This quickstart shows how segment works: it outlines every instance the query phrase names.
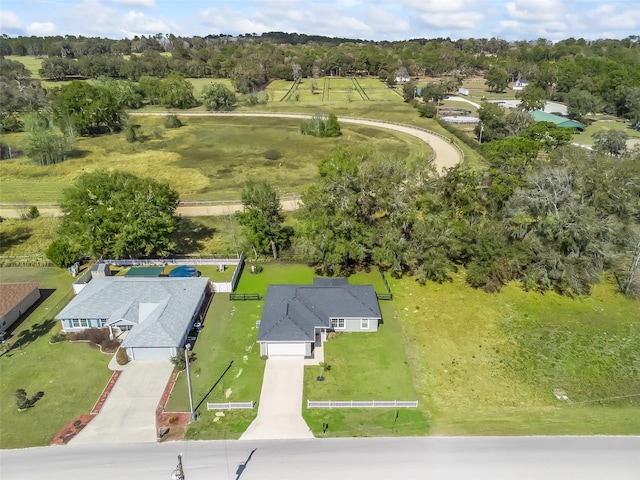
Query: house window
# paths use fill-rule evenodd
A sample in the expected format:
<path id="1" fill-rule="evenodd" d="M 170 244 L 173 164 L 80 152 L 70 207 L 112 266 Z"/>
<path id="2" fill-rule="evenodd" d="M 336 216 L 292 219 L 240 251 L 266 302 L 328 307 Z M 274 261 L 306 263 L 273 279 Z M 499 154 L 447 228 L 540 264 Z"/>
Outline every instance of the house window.
<path id="1" fill-rule="evenodd" d="M 99 322 L 101 327 L 102 327 L 106 326 L 107 322 L 107 320 L 105 319 L 100 319 Z"/>
<path id="2" fill-rule="evenodd" d="M 365 318 L 361 319 L 361 330 L 369 330 L 369 319 L 363 319 Z"/>
<path id="3" fill-rule="evenodd" d="M 88 320 L 86 319 L 81 319 L 80 321 L 80 325 L 81 327 L 85 327 L 85 328 L 89 326 L 88 324 Z"/>
<path id="4" fill-rule="evenodd" d="M 331 324 L 332 328 L 337 330 L 344 329 L 345 329 L 345 319 L 331 319 Z"/>
<path id="5" fill-rule="evenodd" d="M 80 326 L 80 320 L 78 319 L 73 319 L 71 320 L 72 324 L 72 327 L 77 328 L 81 327 Z"/>

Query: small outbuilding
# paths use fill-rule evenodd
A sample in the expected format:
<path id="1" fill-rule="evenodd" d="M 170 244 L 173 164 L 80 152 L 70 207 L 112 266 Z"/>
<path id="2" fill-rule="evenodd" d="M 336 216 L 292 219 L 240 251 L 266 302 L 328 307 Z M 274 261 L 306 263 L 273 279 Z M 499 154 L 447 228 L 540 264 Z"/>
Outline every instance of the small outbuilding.
<path id="1" fill-rule="evenodd" d="M 0 284 L 0 333 L 5 332 L 11 326 L 40 299 L 41 294 L 37 283 L 30 282 L 28 283 L 4 283 Z"/>

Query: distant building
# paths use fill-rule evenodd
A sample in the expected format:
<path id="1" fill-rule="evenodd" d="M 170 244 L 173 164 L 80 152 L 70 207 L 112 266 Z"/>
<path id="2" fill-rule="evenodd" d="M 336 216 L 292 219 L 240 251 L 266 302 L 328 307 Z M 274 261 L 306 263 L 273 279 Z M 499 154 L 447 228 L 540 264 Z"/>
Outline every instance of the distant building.
<path id="1" fill-rule="evenodd" d="M 512 88 L 512 90 L 517 91 L 523 90 L 525 87 L 529 85 L 529 81 L 525 79 L 518 78 Z"/>
<path id="2" fill-rule="evenodd" d="M 469 91 L 468 89 L 464 88 L 459 88 L 458 93 L 462 95 L 468 96 L 470 92 Z"/>
<path id="3" fill-rule="evenodd" d="M 535 110 L 530 112 L 536 122 L 549 122 L 553 123 L 559 127 L 564 128 L 570 128 L 574 130 L 582 130 L 587 126 L 584 124 L 561 116 L 548 113 L 539 110 Z"/>
<path id="4" fill-rule="evenodd" d="M 4 332 L 19 319 L 32 306 L 40 299 L 40 291 L 37 283 L 4 283 L 0 285 L 0 333 Z"/>

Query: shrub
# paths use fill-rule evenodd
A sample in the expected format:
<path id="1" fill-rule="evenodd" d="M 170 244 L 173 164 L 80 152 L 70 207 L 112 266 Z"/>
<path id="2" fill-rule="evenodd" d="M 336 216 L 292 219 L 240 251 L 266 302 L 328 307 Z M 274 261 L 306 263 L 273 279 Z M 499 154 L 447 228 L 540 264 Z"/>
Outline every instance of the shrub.
<path id="1" fill-rule="evenodd" d="M 127 354 L 126 349 L 121 348 L 120 347 L 116 353 L 116 362 L 120 365 L 125 365 L 129 363 L 129 359 Z"/>
<path id="2" fill-rule="evenodd" d="M 169 115 L 165 117 L 164 124 L 165 128 L 179 128 L 183 125 L 180 119 L 175 115 Z"/>
<path id="3" fill-rule="evenodd" d="M 26 391 L 23 389 L 19 389 L 15 391 L 16 403 L 18 410 L 23 410 L 29 408 L 30 406 Z"/>
<path id="4" fill-rule="evenodd" d="M 66 335 L 62 332 L 58 332 L 53 334 L 50 336 L 50 343 L 54 344 L 65 340 L 66 339 Z"/>
<path id="5" fill-rule="evenodd" d="M 58 267 L 65 268 L 73 264 L 78 260 L 80 256 L 76 250 L 67 240 L 61 239 L 55 239 L 49 246 L 45 252 L 48 259 Z"/>
<path id="6" fill-rule="evenodd" d="M 184 352 L 180 351 L 177 355 L 170 358 L 171 363 L 179 370 L 185 370 L 186 366 Z M 196 359 L 196 354 L 193 352 L 189 352 L 189 364 L 193 363 Z"/>
<path id="7" fill-rule="evenodd" d="M 257 274 L 261 273 L 264 269 L 262 265 L 256 264 L 252 264 L 250 268 L 250 272 L 253 274 Z"/>
<path id="8" fill-rule="evenodd" d="M 433 118 L 435 117 L 437 113 L 437 109 L 433 104 L 429 103 L 430 104 L 422 104 L 417 107 L 418 109 L 419 115 L 420 117 Z"/>
<path id="9" fill-rule="evenodd" d="M 282 157 L 281 153 L 277 150 L 276 150 L 271 149 L 264 152 L 263 155 L 264 158 L 270 160 L 278 160 Z"/>
<path id="10" fill-rule="evenodd" d="M 106 339 L 101 342 L 100 347 L 101 345 L 101 350 L 106 353 L 113 353 L 117 351 L 120 345 L 120 342 L 116 339 Z"/>
<path id="11" fill-rule="evenodd" d="M 40 215 L 40 213 L 38 209 L 35 205 L 32 205 L 28 210 L 28 211 L 26 215 L 27 219 L 30 220 L 38 218 Z"/>

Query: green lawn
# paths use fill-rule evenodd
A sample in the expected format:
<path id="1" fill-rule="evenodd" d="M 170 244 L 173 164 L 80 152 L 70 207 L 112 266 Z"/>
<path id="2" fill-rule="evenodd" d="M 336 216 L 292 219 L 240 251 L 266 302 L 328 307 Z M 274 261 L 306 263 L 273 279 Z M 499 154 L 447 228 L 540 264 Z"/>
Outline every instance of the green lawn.
<path id="1" fill-rule="evenodd" d="M 63 269 L 26 267 L 22 268 L 0 268 L 0 281 L 5 282 L 37 281 L 47 298 L 8 336 L 8 342 L 16 347 L 0 357 L 0 419 L 0 448 L 22 448 L 48 444 L 59 429 L 76 416 L 89 413 L 106 384 L 111 374 L 107 367 L 110 356 L 101 354 L 98 350 L 85 344 L 73 344 L 66 342 L 50 345 L 49 340 L 51 334 L 60 330 L 59 322 L 53 320 L 54 315 L 69 301 L 72 295 L 71 283 L 73 279 Z M 14 394 L 20 388 L 25 389 L 30 397 L 41 391 L 45 394 L 32 408 L 22 412 L 17 411 Z"/>
<path id="2" fill-rule="evenodd" d="M 305 367 L 304 402 L 308 400 L 417 400 L 417 395 L 412 382 L 411 371 L 404 350 L 400 325 L 392 301 L 379 301 L 384 321 L 376 333 L 341 333 L 324 343 L 325 362 L 331 366 L 330 370 L 324 373 L 325 380 L 319 383 L 316 379 L 320 372 L 319 367 Z M 329 423 L 329 429 L 324 436 L 362 436 L 423 435 L 427 433 L 428 425 L 423 409 L 400 408 L 394 425 L 395 409 L 303 409 L 303 417 L 316 436 L 322 436 L 322 423 Z"/>
<path id="3" fill-rule="evenodd" d="M 28 56 L 24 56 L 10 55 L 5 57 L 6 59 L 19 62 L 23 64 L 31 73 L 31 78 L 36 79 L 40 79 L 39 70 L 42 65 L 43 58 Z"/>
<path id="4" fill-rule="evenodd" d="M 550 293 L 544 295 L 524 292 L 516 284 L 510 284 L 499 294 L 489 294 L 466 287 L 462 270 L 451 283 L 439 285 L 430 283 L 423 287 L 410 278 L 390 281 L 402 323 L 405 344 L 417 392 L 427 407 L 432 434 L 479 434 L 502 435 L 546 434 L 640 434 L 640 397 L 609 400 L 610 398 L 640 393 L 640 379 L 633 369 L 640 361 L 640 302 L 620 297 L 609 284 L 596 286 L 591 297 L 571 299 Z M 557 400 L 553 393 L 554 388 L 563 389 L 570 401 Z"/>
<path id="5" fill-rule="evenodd" d="M 612 130 L 623 131 L 627 134 L 629 139 L 640 139 L 640 132 L 630 127 L 629 124 L 621 121 L 605 120 L 597 120 L 598 117 L 594 117 L 595 121 L 581 132 L 573 137 L 572 141 L 579 144 L 593 146 L 594 142 L 593 134 L 600 132 L 604 132 Z"/>
<path id="6" fill-rule="evenodd" d="M 185 125 L 179 129 L 165 129 L 161 117 L 135 117 L 135 122 L 140 125 L 139 136 L 145 141 L 132 144 L 126 142 L 121 134 L 78 139 L 75 153 L 65 162 L 47 166 L 34 165 L 27 157 L 0 162 L 2 185 L 0 189 L 0 202 L 17 203 L 52 202 L 59 201 L 63 189 L 74 181 L 81 173 L 107 167 L 167 182 L 180 193 L 182 200 L 237 200 L 246 181 L 268 180 L 282 195 L 296 194 L 315 179 L 318 160 L 338 148 L 365 148 L 373 152 L 389 153 L 410 158 L 424 158 L 429 156 L 428 146 L 414 137 L 396 132 L 349 124 L 342 127 L 343 136 L 335 139 L 324 139 L 301 135 L 299 131 L 299 121 L 274 118 L 182 118 Z M 5 135 L 4 141 L 16 147 L 22 142 L 22 134 Z M 268 150 L 277 150 L 282 157 L 277 160 L 268 160 L 263 154 Z"/>
<path id="7" fill-rule="evenodd" d="M 206 402 L 238 402 L 259 400 L 265 362 L 260 359 L 259 347 L 256 342 L 257 333 L 256 322 L 260 318 L 263 302 L 251 301 L 229 301 L 229 294 L 216 294 L 209 308 L 203 329 L 195 343 L 194 352 L 198 359 L 191 366 L 194 405 L 201 404 L 197 411 L 200 415 L 199 420 L 188 427 L 187 438 L 194 439 L 211 439 L 238 438 L 251 422 L 257 413 L 257 409 L 228 412 L 220 421 L 214 422 L 214 412 L 206 411 Z M 185 374 L 181 373 L 167 405 L 166 411 L 189 411 L 188 394 Z M 212 389 L 231 361 L 233 365 L 216 387 Z"/>
<path id="8" fill-rule="evenodd" d="M 194 95 L 197 99 L 201 99 L 203 88 L 207 85 L 214 83 L 218 83 L 222 84 L 231 91 L 235 92 L 235 89 L 230 79 L 218 78 L 189 78 L 187 79 L 194 87 Z"/>
<path id="9" fill-rule="evenodd" d="M 31 220 L 7 219 L 0 223 L 0 255 L 7 256 L 42 255 L 55 236 L 60 222 L 58 218 L 48 217 L 41 217 Z"/>

